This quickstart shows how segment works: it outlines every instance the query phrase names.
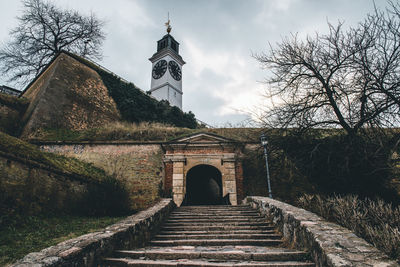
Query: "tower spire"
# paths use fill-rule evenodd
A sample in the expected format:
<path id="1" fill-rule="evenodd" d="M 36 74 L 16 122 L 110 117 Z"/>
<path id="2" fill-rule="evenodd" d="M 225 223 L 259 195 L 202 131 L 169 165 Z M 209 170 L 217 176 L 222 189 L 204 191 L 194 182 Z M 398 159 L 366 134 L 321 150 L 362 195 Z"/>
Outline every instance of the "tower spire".
<path id="1" fill-rule="evenodd" d="M 169 34 L 171 32 L 172 28 L 170 24 L 169 13 L 168 11 L 168 20 L 165 24 L 165 25 L 167 28 L 167 33 Z"/>

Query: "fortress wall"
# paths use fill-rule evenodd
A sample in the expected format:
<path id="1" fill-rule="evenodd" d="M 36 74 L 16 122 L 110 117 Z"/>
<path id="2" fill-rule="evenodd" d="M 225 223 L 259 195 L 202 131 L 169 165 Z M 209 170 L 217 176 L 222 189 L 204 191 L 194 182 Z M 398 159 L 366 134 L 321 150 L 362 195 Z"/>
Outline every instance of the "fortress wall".
<path id="1" fill-rule="evenodd" d="M 97 187 L 101 188 L 101 185 L 94 182 L 89 182 L 79 177 L 56 170 L 54 170 L 42 164 L 24 159 L 17 158 L 6 153 L 0 152 L 0 200 L 1 204 L 18 208 L 24 213 L 29 214 L 36 214 L 43 211 L 50 212 L 52 211 L 57 212 L 63 211 L 67 213 L 80 212 L 86 208 L 91 209 L 86 204 L 87 194 L 89 188 Z"/>
<path id="2" fill-rule="evenodd" d="M 80 160 L 94 164 L 95 166 L 103 169 L 109 174 L 124 182 L 129 193 L 131 202 L 131 208 L 137 210 L 141 210 L 149 206 L 159 199 L 163 185 L 164 170 L 162 158 L 163 152 L 160 144 L 155 143 L 145 144 L 112 143 L 106 144 L 83 143 L 59 144 L 54 144 L 47 143 L 40 146 L 42 150 L 50 152 L 57 153 L 76 158 Z"/>
<path id="3" fill-rule="evenodd" d="M 107 123 L 120 120 L 121 117 L 115 102 L 109 94 L 107 89 L 98 73 L 94 70 L 76 60 L 65 53 L 61 53 L 38 78 L 31 83 L 22 95 L 31 101 L 23 120 L 25 126 L 21 136 L 29 137 L 31 133 L 40 128 L 63 128 L 75 130 L 89 129 L 95 127 L 99 127 Z"/>
<path id="4" fill-rule="evenodd" d="M 12 134 L 18 129 L 20 120 L 21 120 L 21 114 L 20 110 L 11 107 L 0 103 L 0 131 L 2 131 L 9 134 Z"/>

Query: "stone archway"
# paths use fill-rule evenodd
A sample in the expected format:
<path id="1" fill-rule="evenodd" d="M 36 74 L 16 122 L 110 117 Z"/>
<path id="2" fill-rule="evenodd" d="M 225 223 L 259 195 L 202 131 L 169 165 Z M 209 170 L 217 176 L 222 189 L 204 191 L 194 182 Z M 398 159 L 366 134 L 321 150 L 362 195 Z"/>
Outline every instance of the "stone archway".
<path id="1" fill-rule="evenodd" d="M 214 182 L 210 180 L 208 182 L 212 183 L 216 182 L 219 186 L 224 202 L 236 205 L 243 199 L 243 178 L 241 157 L 242 153 L 242 148 L 240 143 L 214 134 L 206 133 L 199 133 L 180 138 L 163 144 L 164 154 L 165 173 L 164 182 L 164 191 L 166 195 L 171 195 L 177 206 L 185 204 L 187 193 L 187 184 L 192 178 L 191 169 L 195 171 L 196 166 L 202 165 L 209 166 L 204 169 L 215 170 L 220 173 L 220 182 L 214 179 Z M 210 200 L 196 201 L 197 202 L 213 203 L 218 201 Z"/>
<path id="2" fill-rule="evenodd" d="M 186 194 L 184 199 L 183 204 L 188 205 L 216 205 L 223 204 L 222 185 L 222 176 L 220 171 L 216 168 L 210 165 L 201 164 L 191 168 L 187 173 L 186 178 Z"/>

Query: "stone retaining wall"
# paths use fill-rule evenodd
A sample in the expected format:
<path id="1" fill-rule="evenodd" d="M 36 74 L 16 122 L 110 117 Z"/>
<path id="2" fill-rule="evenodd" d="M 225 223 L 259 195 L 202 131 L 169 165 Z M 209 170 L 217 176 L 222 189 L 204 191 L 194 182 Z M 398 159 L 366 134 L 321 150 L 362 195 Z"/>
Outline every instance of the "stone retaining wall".
<path id="1" fill-rule="evenodd" d="M 16 267 L 35 266 L 93 266 L 98 266 L 103 257 L 108 256 L 116 249 L 126 249 L 143 246 L 148 242 L 154 233 L 158 232 L 160 226 L 175 206 L 171 199 L 163 199 L 154 206 L 146 210 L 142 211 L 106 228 L 101 231 L 88 234 L 62 242 L 54 246 L 42 250 L 42 251 L 29 254 L 12 266 Z"/>
<path id="2" fill-rule="evenodd" d="M 100 183 L 78 175 L 69 173 L 65 173 L 34 161 L 20 158 L 14 156 L 0 151 L 0 202 L 4 202 L 6 206 L 12 200 L 13 206 L 26 214 L 37 214 L 44 211 L 49 212 L 58 212 L 62 211 L 68 213 L 80 212 L 91 208 L 89 203 L 87 203 L 88 193 L 90 189 L 99 191 L 103 190 L 103 185 Z"/>
<path id="3" fill-rule="evenodd" d="M 391 267 L 400 266 L 395 262 L 390 260 L 387 256 L 365 241 L 357 236 L 349 230 L 336 224 L 326 221 L 315 214 L 279 201 L 264 197 L 247 197 L 244 202 L 249 204 L 275 223 L 283 234 L 285 239 L 295 248 L 309 251 L 313 259 L 318 267 L 366 267 L 370 266 L 379 267 Z"/>
<path id="4" fill-rule="evenodd" d="M 0 130 L 4 132 L 9 134 L 13 134 L 16 130 L 18 130 L 19 125 L 23 112 L 22 112 L 16 108 L 6 105 L 0 102 Z"/>
<path id="5" fill-rule="evenodd" d="M 159 143 L 143 143 L 115 142 L 103 143 L 99 142 L 95 143 L 86 142 L 66 143 L 49 142 L 47 143 L 37 143 L 43 151 L 61 154 L 70 157 L 74 157 L 80 160 L 94 164 L 96 167 L 104 169 L 106 173 L 116 178 L 122 182 L 129 193 L 130 203 L 130 208 L 134 210 L 141 210 L 147 207 L 159 199 L 163 181 L 164 169 L 162 158 L 163 152 Z"/>

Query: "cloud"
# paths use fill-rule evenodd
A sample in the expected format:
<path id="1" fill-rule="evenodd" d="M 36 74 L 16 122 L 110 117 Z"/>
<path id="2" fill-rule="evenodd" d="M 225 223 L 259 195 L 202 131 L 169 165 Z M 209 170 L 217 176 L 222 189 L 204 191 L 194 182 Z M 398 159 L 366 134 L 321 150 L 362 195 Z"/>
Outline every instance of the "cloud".
<path id="1" fill-rule="evenodd" d="M 198 118 L 214 124 L 223 123 L 229 120 L 236 122 L 246 117 L 241 111 L 254 109 L 263 100 L 261 96 L 264 86 L 256 82 L 268 75 L 268 70 L 261 70 L 256 60 L 251 57 L 252 53 L 266 52 L 268 41 L 273 45 L 292 32 L 302 37 L 317 32 L 325 32 L 327 28 L 326 21 L 335 22 L 339 19 L 344 20 L 347 25 L 353 25 L 362 19 L 368 11 L 373 11 L 373 0 L 267 0 L 204 0 L 200 1 L 168 0 L 50 0 L 59 6 L 75 9 L 84 14 L 92 12 L 108 22 L 105 28 L 107 38 L 104 44 L 104 60 L 100 64 L 145 90 L 150 90 L 151 64 L 148 60 L 156 50 L 156 43 L 165 33 L 164 23 L 169 10 L 173 28 L 172 34 L 180 44 L 180 53 L 187 63 L 183 68 L 183 100 L 184 110 L 192 110 Z M 0 40 L 7 40 L 9 31 L 16 23 L 15 17 L 21 7 L 21 1 L 0 0 Z M 387 0 L 374 0 L 378 7 L 387 7 Z M 1 76 L 0 85 L 4 82 Z"/>
<path id="2" fill-rule="evenodd" d="M 251 69 L 255 70 L 259 67 L 249 61 L 255 61 L 248 55 L 243 55 L 238 51 L 204 50 L 198 46 L 199 42 L 194 40 L 185 39 L 183 42 L 189 58 L 187 67 L 184 72 L 189 74 L 189 79 L 192 81 L 196 80 L 201 82 L 201 90 L 205 98 L 210 97 L 220 99 L 224 99 L 214 109 L 214 115 L 224 115 L 243 114 L 243 110 L 247 110 L 257 102 L 258 96 L 257 92 L 261 89 L 259 84 L 255 81 L 252 75 Z M 193 95 L 187 96 L 192 93 L 189 88 L 189 93 L 186 94 L 185 99 L 193 97 Z M 184 84 L 184 90 L 188 87 Z"/>

